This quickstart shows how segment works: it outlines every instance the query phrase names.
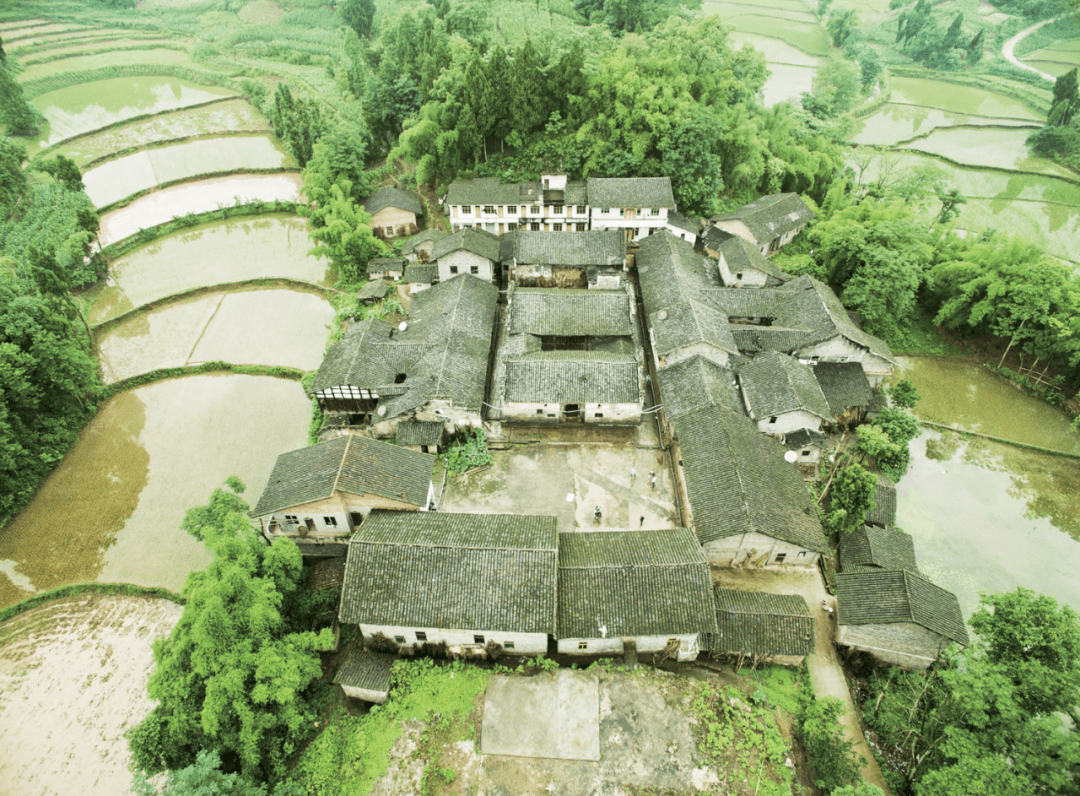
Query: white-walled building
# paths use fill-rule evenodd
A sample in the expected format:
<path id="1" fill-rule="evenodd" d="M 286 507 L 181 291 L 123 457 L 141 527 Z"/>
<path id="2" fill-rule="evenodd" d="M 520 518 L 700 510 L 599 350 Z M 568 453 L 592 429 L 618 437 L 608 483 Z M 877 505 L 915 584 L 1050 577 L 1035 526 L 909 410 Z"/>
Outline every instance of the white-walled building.
<path id="1" fill-rule="evenodd" d="M 787 355 L 767 350 L 739 368 L 738 377 L 748 415 L 763 433 L 780 436 L 801 429 L 820 431 L 822 424 L 831 422 L 831 410 L 810 367 Z"/>
<path id="2" fill-rule="evenodd" d="M 755 245 L 762 255 L 770 255 L 789 243 L 816 215 L 795 192 L 763 196 L 735 211 L 715 216 L 711 219 L 711 226 L 729 234 L 738 236 Z M 707 246 L 711 238 L 707 229 L 705 234 Z"/>
<path id="3" fill-rule="evenodd" d="M 668 223 L 668 212 L 677 209 L 668 176 L 651 178 L 589 178 L 586 182 L 586 191 L 590 212 L 591 229 L 618 229 L 623 231 L 628 241 L 638 240 L 666 227 Z"/>
<path id="4" fill-rule="evenodd" d="M 439 240 L 433 244 L 429 257 L 437 265 L 439 281 L 444 282 L 460 274 L 469 274 L 487 282 L 491 282 L 497 279 L 500 254 L 500 242 L 497 236 L 486 231 L 467 228 Z"/>

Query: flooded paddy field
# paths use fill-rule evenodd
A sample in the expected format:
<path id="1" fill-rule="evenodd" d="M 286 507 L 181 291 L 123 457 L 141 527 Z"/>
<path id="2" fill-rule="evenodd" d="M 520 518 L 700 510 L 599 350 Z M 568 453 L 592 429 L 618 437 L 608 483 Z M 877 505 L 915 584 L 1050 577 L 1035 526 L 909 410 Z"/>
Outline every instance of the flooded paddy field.
<path id="1" fill-rule="evenodd" d="M 1080 38 L 1055 42 L 1049 46 L 1021 56 L 1020 60 L 1027 64 L 1057 77 L 1062 75 L 1067 71 L 1080 65 Z"/>
<path id="2" fill-rule="evenodd" d="M 83 176 L 87 194 L 97 207 L 109 205 L 135 193 L 205 174 L 250 169 L 281 169 L 296 168 L 296 162 L 279 141 L 266 135 L 252 136 L 232 136 L 202 139 L 141 151 L 109 161 L 86 171 Z"/>
<path id="3" fill-rule="evenodd" d="M 235 175 L 207 179 L 172 186 L 141 197 L 122 207 L 101 216 L 99 238 L 103 246 L 129 237 L 141 229 L 155 226 L 189 213 L 200 213 L 235 204 L 237 200 L 248 202 L 253 200 L 299 202 L 302 179 L 299 173 Z"/>
<path id="4" fill-rule="evenodd" d="M 0 781 L 5 794 L 85 794 L 89 796 L 113 796 L 130 791 L 130 756 L 124 732 L 147 716 L 154 706 L 145 691 L 153 667 L 152 642 L 167 635 L 180 618 L 182 607 L 167 600 L 122 596 L 86 595 L 55 600 L 0 624 L 0 746 L 6 751 L 0 758 Z"/>
<path id="5" fill-rule="evenodd" d="M 1009 126 L 1023 128 L 1028 136 L 1039 128 L 1038 123 L 1028 120 L 958 114 L 924 106 L 892 103 L 887 103 L 873 114 L 857 122 L 852 140 L 855 144 L 878 146 L 893 146 L 939 129 L 963 126 L 968 127 L 984 125 L 999 127 Z"/>
<path id="6" fill-rule="evenodd" d="M 117 66 L 191 64 L 191 55 L 185 51 L 165 48 L 153 49 L 112 49 L 102 52 L 52 60 L 28 66 L 17 78 L 21 83 L 63 73 Z"/>
<path id="7" fill-rule="evenodd" d="M 725 2 L 721 0 L 705 0 L 702 5 L 702 15 L 718 15 L 724 23 L 741 32 L 755 34 L 781 40 L 807 54 L 814 56 L 828 56 L 830 46 L 827 33 L 816 22 L 808 6 L 796 0 L 777 0 L 773 2 Z"/>
<path id="8" fill-rule="evenodd" d="M 176 109 L 209 101 L 221 97 L 234 96 L 234 92 L 223 88 L 197 85 L 178 78 L 154 76 L 136 76 L 110 79 L 71 86 L 34 97 L 31 102 L 44 116 L 47 122 L 41 134 L 28 142 L 31 155 L 36 150 L 78 135 L 138 116 Z"/>
<path id="9" fill-rule="evenodd" d="M 247 219 L 212 223 L 164 237 L 115 261 L 104 285 L 94 289 L 88 321 L 96 324 L 150 303 L 198 288 L 264 278 L 286 278 L 329 286 L 332 279 L 328 262 L 307 254 L 311 246 L 305 221 L 299 217 L 270 215 Z"/>
<path id="10" fill-rule="evenodd" d="M 65 30 L 42 33 L 40 28 L 36 28 L 17 40 L 13 40 L 9 48 L 8 43 L 8 36 L 4 34 L 4 45 L 6 50 L 17 55 L 25 51 L 39 51 L 56 45 L 60 46 L 105 38 L 131 35 L 132 30 L 123 28 L 89 28 L 75 24 L 65 26 Z"/>
<path id="11" fill-rule="evenodd" d="M 1047 159 L 1031 155 L 1025 144 L 1033 129 L 941 129 L 934 131 L 925 137 L 899 147 L 929 154 L 939 155 L 964 165 L 975 167 L 993 167 L 1077 179 L 1077 174 Z"/>
<path id="12" fill-rule="evenodd" d="M 1029 120 L 1040 125 L 1044 122 L 1045 116 L 1029 108 L 1020 101 L 996 92 L 935 80 L 897 76 L 890 81 L 892 86 L 891 103 L 918 105 L 959 114 Z"/>
<path id="13" fill-rule="evenodd" d="M 193 136 L 226 135 L 236 133 L 269 133 L 272 128 L 268 121 L 248 102 L 242 99 L 229 99 L 197 107 L 164 113 L 127 125 L 113 127 L 91 135 L 82 136 L 58 146 L 49 154 L 60 154 L 73 160 L 80 168 L 114 153 L 126 151 L 136 147 L 149 146 L 158 142 Z"/>
<path id="14" fill-rule="evenodd" d="M 278 454 L 306 445 L 310 404 L 299 382 L 273 378 L 224 374 L 209 374 L 159 382 L 121 393 L 108 401 L 83 431 L 79 439 L 24 511 L 8 522 L 0 536 L 0 605 L 9 605 L 38 591 L 86 581 L 123 582 L 180 590 L 188 573 L 203 568 L 210 559 L 204 547 L 178 528 L 187 508 L 203 504 L 230 474 L 236 474 L 249 487 L 245 497 L 253 504 L 263 489 Z"/>
<path id="15" fill-rule="evenodd" d="M 36 49 L 21 56 L 18 62 L 25 67 L 47 62 L 60 56 L 75 56 L 88 55 L 104 51 L 159 47 L 166 49 L 187 48 L 181 46 L 180 41 L 165 35 L 149 34 L 135 37 L 133 31 L 126 36 L 118 38 L 98 38 L 83 42 L 76 42 L 46 49 Z"/>
<path id="16" fill-rule="evenodd" d="M 135 316 L 104 333 L 96 340 L 105 384 L 158 369 L 218 361 L 240 364 L 280 365 L 305 370 L 315 370 L 321 362 L 334 311 L 330 303 L 318 295 L 283 289 L 258 289 L 240 292 L 219 292 L 204 294 Z"/>
<path id="17" fill-rule="evenodd" d="M 749 44 L 765 56 L 770 74 L 763 89 L 764 105 L 769 108 L 780 102 L 787 101 L 797 102 L 803 92 L 811 92 L 813 85 L 813 78 L 821 60 L 779 40 L 734 30 L 728 38 L 738 46 Z"/>

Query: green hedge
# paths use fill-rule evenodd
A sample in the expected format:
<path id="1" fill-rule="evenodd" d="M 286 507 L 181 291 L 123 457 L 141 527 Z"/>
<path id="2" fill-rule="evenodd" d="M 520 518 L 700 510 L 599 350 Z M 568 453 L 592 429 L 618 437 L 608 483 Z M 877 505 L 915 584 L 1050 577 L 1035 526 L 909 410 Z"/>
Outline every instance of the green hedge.
<path id="1" fill-rule="evenodd" d="M 104 401 L 124 391 L 148 384 L 164 380 L 203 374 L 223 372 L 244 375 L 266 376 L 300 381 L 306 372 L 295 368 L 278 366 L 233 364 L 219 361 L 212 361 L 195 365 L 159 369 L 118 381 L 106 386 L 99 392 L 98 399 Z"/>
<path id="2" fill-rule="evenodd" d="M 180 595 L 167 589 L 156 587 L 146 587 L 125 583 L 87 583 L 65 586 L 39 593 L 8 607 L 0 609 L 0 623 L 48 602 L 66 597 L 77 596 L 84 594 L 119 595 L 148 597 L 164 599 L 183 605 L 183 600 Z"/>

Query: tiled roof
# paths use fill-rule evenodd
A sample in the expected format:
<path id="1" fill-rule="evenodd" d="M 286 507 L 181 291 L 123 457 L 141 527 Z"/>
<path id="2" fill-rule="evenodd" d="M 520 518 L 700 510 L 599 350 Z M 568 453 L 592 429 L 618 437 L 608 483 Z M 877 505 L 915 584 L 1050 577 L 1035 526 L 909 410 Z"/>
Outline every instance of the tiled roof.
<path id="1" fill-rule="evenodd" d="M 688 495 L 697 534 L 702 544 L 743 533 L 756 532 L 825 554 L 829 549 L 818 519 L 815 506 L 798 467 L 783 460 L 784 449 L 779 443 L 760 432 L 751 420 L 719 408 L 706 408 L 675 419 L 676 435 L 679 441 Z"/>
<path id="2" fill-rule="evenodd" d="M 438 266 L 433 264 L 413 264 L 406 266 L 404 273 L 404 281 L 413 284 L 432 284 L 438 276 Z"/>
<path id="3" fill-rule="evenodd" d="M 806 332 L 802 330 L 796 330 L 773 326 L 767 327 L 733 324 L 730 328 L 739 351 L 745 354 L 754 354 L 764 351 L 790 352 L 796 350 L 799 344 L 806 336 Z"/>
<path id="4" fill-rule="evenodd" d="M 676 206 L 669 177 L 654 177 L 652 178 L 589 178 L 586 183 L 589 203 L 592 208 L 662 208 L 675 209 Z"/>
<path id="5" fill-rule="evenodd" d="M 864 525 L 859 529 L 842 537 L 839 546 L 839 560 L 843 572 L 861 571 L 869 568 L 891 570 L 899 570 L 904 569 L 918 573 L 913 539 L 909 534 L 892 527 L 884 528 Z"/>
<path id="6" fill-rule="evenodd" d="M 499 237 L 484 230 L 473 228 L 465 228 L 456 233 L 444 237 L 435 242 L 429 255 L 431 260 L 435 261 L 455 251 L 464 250 L 485 258 L 496 264 L 500 259 L 500 241 Z"/>
<path id="7" fill-rule="evenodd" d="M 390 290 L 390 285 L 385 281 L 381 279 L 377 279 L 369 282 L 358 292 L 357 297 L 361 301 L 369 299 L 382 299 Z"/>
<path id="8" fill-rule="evenodd" d="M 450 184 L 445 201 L 447 206 L 507 205 L 531 204 L 542 200 L 542 190 L 540 182 L 512 183 L 502 183 L 496 178 L 478 178 L 476 179 L 458 179 Z"/>
<path id="9" fill-rule="evenodd" d="M 435 460 L 432 456 L 402 449 L 396 446 L 362 437 L 348 435 L 323 443 L 284 453 L 278 457 L 266 487 L 251 516 L 257 517 L 332 496 L 336 490 L 358 495 L 371 494 L 417 506 L 425 506 Z"/>
<path id="10" fill-rule="evenodd" d="M 702 231 L 702 225 L 700 221 L 695 219 L 691 219 L 671 209 L 667 216 L 667 224 L 696 236 Z"/>
<path id="11" fill-rule="evenodd" d="M 436 445 L 440 443 L 444 429 L 444 424 L 440 421 L 423 421 L 412 419 L 397 423 L 395 440 L 398 446 Z"/>
<path id="12" fill-rule="evenodd" d="M 510 334 L 526 333 L 535 335 L 572 337 L 583 336 L 631 336 L 633 331 L 630 313 L 630 299 L 624 290 L 612 290 L 523 288 L 514 290 L 510 296 Z"/>
<path id="13" fill-rule="evenodd" d="M 640 368 L 634 356 L 581 351 L 561 351 L 557 352 L 539 352 L 518 357 L 511 357 L 506 359 L 506 401 L 513 403 L 640 403 Z"/>
<path id="14" fill-rule="evenodd" d="M 437 228 L 429 228 L 407 239 L 402 246 L 402 254 L 407 255 L 413 252 L 420 244 L 431 241 L 437 241 L 445 237 L 449 234 Z"/>
<path id="15" fill-rule="evenodd" d="M 413 193 L 392 187 L 385 187 L 378 190 L 366 199 L 363 204 L 365 210 L 372 215 L 387 207 L 393 207 L 411 212 L 417 215 L 423 215 L 423 206 L 419 196 Z"/>
<path id="16" fill-rule="evenodd" d="M 756 270 L 766 274 L 779 282 L 785 282 L 791 280 L 792 276 L 782 271 L 770 260 L 762 255 L 759 249 L 752 244 L 740 237 L 735 236 L 723 241 L 719 246 L 718 252 L 724 259 L 731 273 L 740 273 L 751 270 Z"/>
<path id="17" fill-rule="evenodd" d="M 835 576 L 839 625 L 885 624 L 913 622 L 939 635 L 965 646 L 969 641 L 959 602 L 954 594 L 937 586 L 922 576 L 903 570 L 883 570 L 871 572 L 840 573 Z"/>
<path id="18" fill-rule="evenodd" d="M 833 416 L 841 415 L 848 407 L 867 407 L 871 398 L 871 389 L 864 370 L 858 362 L 833 363 L 829 362 L 820 362 L 812 369 Z"/>
<path id="19" fill-rule="evenodd" d="M 654 351 L 660 357 L 683 348 L 700 344 L 706 344 L 720 351 L 737 354 L 738 350 L 725 314 L 700 302 L 692 300 L 649 314 L 649 325 L 653 332 Z"/>
<path id="20" fill-rule="evenodd" d="M 392 654 L 376 652 L 361 648 L 352 652 L 338 670 L 333 683 L 348 687 L 385 694 L 389 692 L 391 685 L 391 667 L 397 656 Z"/>
<path id="21" fill-rule="evenodd" d="M 801 596 L 729 590 L 716 587 L 714 593 L 719 634 L 702 634 L 702 646 L 706 649 L 737 654 L 804 656 L 814 651 L 814 637 L 813 620 L 805 601 Z"/>
<path id="22" fill-rule="evenodd" d="M 825 443 L 825 437 L 821 432 L 810 429 L 802 428 L 785 434 L 783 442 L 786 448 L 790 450 L 799 450 L 811 447 L 823 448 Z"/>
<path id="23" fill-rule="evenodd" d="M 650 314 L 693 299 L 699 299 L 704 291 L 721 287 L 715 264 L 708 258 L 694 252 L 694 245 L 664 230 L 643 239 L 635 259 L 642 298 L 646 313 Z"/>
<path id="24" fill-rule="evenodd" d="M 757 420 L 794 411 L 804 411 L 815 415 L 824 420 L 830 420 L 832 416 L 829 406 L 814 376 L 812 368 L 784 354 L 773 352 L 764 352 L 739 369 L 739 380 L 753 416 Z"/>
<path id="25" fill-rule="evenodd" d="M 511 515 L 373 511 L 350 541 L 345 582 L 341 601 L 340 618 L 341 622 L 426 628 L 554 634 L 556 619 L 557 522 L 554 517 Z"/>
<path id="26" fill-rule="evenodd" d="M 606 267 L 623 267 L 626 255 L 626 242 L 622 230 L 595 230 L 583 232 L 562 232 L 519 230 L 503 237 L 504 243 L 509 240 L 509 248 L 504 250 L 502 260 L 513 258 L 517 264 L 577 267 L 599 266 Z"/>
<path id="27" fill-rule="evenodd" d="M 719 365 L 700 355 L 695 355 L 671 365 L 658 369 L 657 378 L 665 417 L 668 421 L 692 411 L 709 406 L 718 406 L 740 413 L 745 412 L 734 382 L 734 375 L 730 369 Z"/>
<path id="28" fill-rule="evenodd" d="M 877 484 L 873 499 L 874 505 L 866 518 L 866 522 L 874 525 L 886 527 L 895 525 L 897 505 L 897 492 L 895 484 L 885 475 L 877 473 Z"/>
<path id="29" fill-rule="evenodd" d="M 742 221 L 760 244 L 766 243 L 790 231 L 806 224 L 815 215 L 796 193 L 786 193 L 764 196 L 733 212 L 714 216 L 710 221 L 717 222 L 731 220 Z"/>
<path id="30" fill-rule="evenodd" d="M 706 225 L 701 237 L 704 246 L 713 251 L 718 251 L 721 244 L 728 240 L 737 236 L 710 223 Z"/>
<path id="31" fill-rule="evenodd" d="M 306 584 L 307 589 L 313 591 L 321 591 L 331 589 L 340 590 L 343 584 L 345 567 L 345 545 L 340 545 L 342 554 L 323 559 L 312 566 Z"/>
<path id="32" fill-rule="evenodd" d="M 405 266 L 405 261 L 401 259 L 391 258 L 374 258 L 368 262 L 367 269 L 367 273 L 379 273 L 389 271 L 403 271 Z"/>
<path id="33" fill-rule="evenodd" d="M 777 289 L 782 291 L 789 290 L 802 295 L 802 299 L 790 305 L 790 310 L 779 319 L 781 325 L 808 329 L 808 334 L 800 345 L 805 346 L 827 340 L 839 334 L 895 365 L 897 361 L 884 341 L 859 329 L 853 322 L 837 296 L 828 286 L 804 274 Z"/>
<path id="34" fill-rule="evenodd" d="M 654 531 L 565 532 L 559 538 L 558 583 L 559 594 L 557 638 L 586 638 L 584 639 L 638 636 L 663 636 L 716 631 L 716 616 L 712 601 L 709 566 L 692 532 L 684 528 Z"/>

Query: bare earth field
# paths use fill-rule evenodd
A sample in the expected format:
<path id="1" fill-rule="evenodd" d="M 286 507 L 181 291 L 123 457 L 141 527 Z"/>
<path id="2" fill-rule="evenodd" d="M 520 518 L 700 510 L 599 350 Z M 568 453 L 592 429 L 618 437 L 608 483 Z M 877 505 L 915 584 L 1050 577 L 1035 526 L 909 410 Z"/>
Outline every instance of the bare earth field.
<path id="1" fill-rule="evenodd" d="M 153 708 L 145 690 L 153 665 L 151 641 L 167 634 L 179 619 L 183 607 L 165 600 L 133 597 L 86 595 L 58 600 L 18 616 L 0 625 L 0 749 L 0 794 L 15 796 L 43 796 L 47 794 L 73 794 L 111 796 L 128 792 L 132 776 L 128 770 L 130 758 L 123 733 L 143 719 Z"/>

